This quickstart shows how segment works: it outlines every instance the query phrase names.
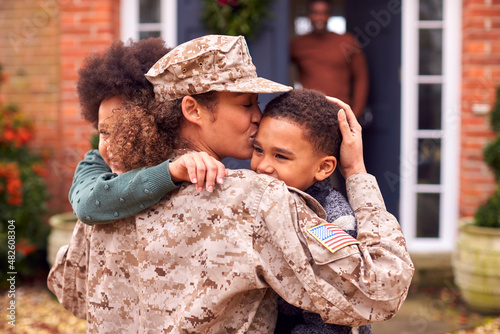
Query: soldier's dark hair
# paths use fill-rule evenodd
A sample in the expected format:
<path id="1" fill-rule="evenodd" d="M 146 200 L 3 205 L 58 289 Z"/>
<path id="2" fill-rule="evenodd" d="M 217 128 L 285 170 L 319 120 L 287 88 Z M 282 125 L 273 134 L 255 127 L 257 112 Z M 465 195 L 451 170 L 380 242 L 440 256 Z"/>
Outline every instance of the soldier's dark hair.
<path id="1" fill-rule="evenodd" d="M 264 110 L 263 117 L 269 117 L 289 121 L 299 126 L 303 129 L 305 139 L 311 143 L 317 154 L 332 155 L 338 158 L 341 140 L 341 136 L 337 116 L 340 107 L 334 103 L 327 100 L 323 93 L 309 89 L 296 89 L 280 95 L 269 102 Z"/>
<path id="2" fill-rule="evenodd" d="M 144 75 L 158 60 L 170 51 L 161 38 L 151 38 L 135 42 L 129 41 L 127 45 L 121 41 L 116 41 L 104 52 L 91 54 L 85 58 L 82 68 L 78 72 L 79 76 L 76 89 L 80 100 L 82 117 L 97 128 L 99 106 L 103 100 L 121 95 L 124 100 L 130 100 L 141 90 L 153 90 L 153 86 Z"/>

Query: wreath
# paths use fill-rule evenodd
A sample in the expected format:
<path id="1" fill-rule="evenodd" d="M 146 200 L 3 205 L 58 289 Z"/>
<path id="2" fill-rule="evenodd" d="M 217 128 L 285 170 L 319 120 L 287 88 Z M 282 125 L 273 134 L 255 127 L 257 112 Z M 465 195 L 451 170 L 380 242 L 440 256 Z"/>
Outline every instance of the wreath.
<path id="1" fill-rule="evenodd" d="M 254 38 L 260 30 L 265 19 L 270 16 L 269 5 L 271 1 L 267 0 L 203 0 L 204 4 L 203 16 L 202 17 L 203 22 L 210 32 L 216 34 L 230 35 L 235 36 L 242 35 L 249 39 Z"/>

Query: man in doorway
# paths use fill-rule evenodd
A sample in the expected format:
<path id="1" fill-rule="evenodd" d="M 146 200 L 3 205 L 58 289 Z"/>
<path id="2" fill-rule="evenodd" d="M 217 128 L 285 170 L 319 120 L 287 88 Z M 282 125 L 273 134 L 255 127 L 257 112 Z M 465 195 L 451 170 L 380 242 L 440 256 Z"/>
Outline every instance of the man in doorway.
<path id="1" fill-rule="evenodd" d="M 329 96 L 333 96 L 350 104 L 354 113 L 358 119 L 362 116 L 366 103 L 368 92 L 368 72 L 365 56 L 353 35 L 347 33 L 340 35 L 327 30 L 328 19 L 331 15 L 331 2 L 327 0 L 308 0 L 308 16 L 311 22 L 313 29 L 311 33 L 292 39 L 290 52 L 292 62 L 297 66 L 299 81 L 304 88 L 319 90 Z"/>
<path id="2" fill-rule="evenodd" d="M 366 104 L 368 92 L 368 70 L 365 56 L 353 35 L 347 33 L 342 35 L 331 32 L 327 29 L 328 20 L 331 15 L 331 0 L 308 0 L 308 16 L 314 29 L 308 34 L 296 37 L 292 40 L 290 49 L 291 61 L 297 66 L 299 83 L 305 88 L 319 90 L 326 95 L 335 97 L 349 104 L 359 121 L 363 126 L 362 118 Z M 337 170 L 330 178 L 334 187 L 346 196 L 345 180 Z"/>

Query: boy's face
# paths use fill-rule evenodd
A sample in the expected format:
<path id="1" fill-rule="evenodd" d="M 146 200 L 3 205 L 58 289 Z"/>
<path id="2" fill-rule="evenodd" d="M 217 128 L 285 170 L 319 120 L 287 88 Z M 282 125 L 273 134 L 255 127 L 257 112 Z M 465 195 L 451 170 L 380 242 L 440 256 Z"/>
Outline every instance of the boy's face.
<path id="1" fill-rule="evenodd" d="M 264 117 L 261 121 L 256 139 L 254 143 L 254 149 L 251 162 L 251 169 L 260 174 L 267 174 L 283 181 L 288 185 L 302 190 L 306 190 L 317 181 L 315 177 L 322 162 L 324 157 L 316 153 L 311 143 L 303 137 L 303 129 L 296 124 L 285 119 L 278 119 L 270 117 Z"/>
<path id="2" fill-rule="evenodd" d="M 108 152 L 109 142 L 108 138 L 109 136 L 109 128 L 117 120 L 114 116 L 114 109 L 122 107 L 122 98 L 119 96 L 111 98 L 102 101 L 99 108 L 98 130 L 99 136 L 99 146 L 98 148 L 101 155 L 106 163 L 111 169 L 114 173 L 121 173 L 120 166 L 112 161 L 112 157 L 110 152 Z"/>
<path id="3" fill-rule="evenodd" d="M 255 139 L 261 117 L 261 112 L 258 103 L 258 94 L 245 93 L 219 92 L 217 105 L 213 112 L 209 111 L 205 113 L 207 121 L 202 130 L 209 146 L 209 150 L 213 151 L 220 159 L 227 157 L 232 157 L 238 159 L 249 159 L 253 151 L 253 143 Z"/>

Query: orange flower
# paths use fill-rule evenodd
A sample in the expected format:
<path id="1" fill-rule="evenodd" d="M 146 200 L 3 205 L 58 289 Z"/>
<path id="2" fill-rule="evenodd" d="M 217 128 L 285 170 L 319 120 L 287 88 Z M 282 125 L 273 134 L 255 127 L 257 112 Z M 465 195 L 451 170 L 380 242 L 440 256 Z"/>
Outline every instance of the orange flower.
<path id="1" fill-rule="evenodd" d="M 30 141 L 33 137 L 33 133 L 28 128 L 24 127 L 20 128 L 19 128 L 17 132 L 20 144 L 24 144 Z"/>
<path id="2" fill-rule="evenodd" d="M 16 134 L 14 130 L 15 129 L 10 128 L 6 128 L 3 135 L 4 140 L 8 141 L 6 142 L 11 142 L 15 140 L 16 138 Z"/>
<path id="3" fill-rule="evenodd" d="M 7 192 L 10 194 L 15 195 L 21 193 L 22 182 L 21 179 L 17 178 L 11 178 L 7 180 Z"/>
<path id="4" fill-rule="evenodd" d="M 16 162 L 10 162 L 12 163 L 2 164 L 0 162 L 0 177 L 6 179 L 6 186 L 2 186 L 1 192 L 7 191 L 8 196 L 7 199 L 8 204 L 19 206 L 22 204 L 22 181 L 20 178 L 20 172 Z"/>
<path id="5" fill-rule="evenodd" d="M 36 163 L 32 165 L 33 171 L 38 175 L 42 177 L 46 177 L 48 174 L 48 170 L 41 165 L 42 164 Z"/>
<path id="6" fill-rule="evenodd" d="M 17 243 L 16 247 L 16 251 L 17 251 L 26 257 L 27 256 L 36 251 L 37 249 L 36 245 L 30 243 L 26 238 L 22 238 L 19 243 Z"/>
<path id="7" fill-rule="evenodd" d="M 17 206 L 21 206 L 22 202 L 22 197 L 18 196 L 9 196 L 7 200 L 7 203 L 11 205 Z"/>
<path id="8" fill-rule="evenodd" d="M 10 162 L 12 163 L 0 163 L 0 177 L 8 177 L 6 178 L 18 177 L 19 173 L 19 171 L 15 162 Z"/>

